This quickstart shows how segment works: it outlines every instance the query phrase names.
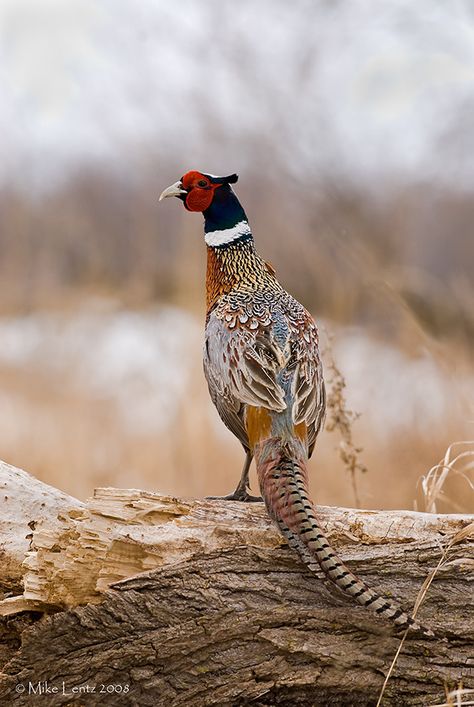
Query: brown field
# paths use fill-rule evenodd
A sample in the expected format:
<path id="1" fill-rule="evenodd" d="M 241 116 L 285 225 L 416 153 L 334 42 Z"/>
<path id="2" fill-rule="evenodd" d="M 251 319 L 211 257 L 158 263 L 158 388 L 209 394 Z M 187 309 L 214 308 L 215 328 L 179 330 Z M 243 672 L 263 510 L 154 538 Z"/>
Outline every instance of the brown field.
<path id="1" fill-rule="evenodd" d="M 179 495 L 199 496 L 229 492 L 237 480 L 243 459 L 239 445 L 223 427 L 209 401 L 201 367 L 205 256 L 199 217 L 191 216 L 172 203 L 158 209 L 156 198 L 159 186 L 151 175 L 138 184 L 119 185 L 114 176 L 91 171 L 36 199 L 4 189 L 0 198 L 2 259 L 0 270 L 2 352 L 0 356 L 0 457 L 83 499 L 98 485 L 141 487 Z M 347 381 L 347 405 L 362 415 L 348 424 L 353 447 L 362 448 L 356 459 L 368 472 L 355 472 L 359 502 L 364 507 L 423 507 L 420 479 L 440 460 L 451 443 L 472 439 L 474 292 L 469 273 L 469 244 L 463 225 L 472 214 L 472 200 L 419 190 L 393 192 L 385 204 L 358 194 L 328 190 L 315 203 L 307 193 L 298 196 L 298 210 L 279 195 L 279 184 L 269 184 L 264 193 L 250 174 L 238 191 L 248 209 L 260 251 L 273 263 L 286 287 L 308 306 L 333 338 L 334 361 Z M 320 503 L 352 505 L 356 502 L 350 474 L 340 457 L 341 429 L 322 434 L 311 463 L 312 493 Z M 438 500 L 439 511 L 469 511 L 474 507 L 470 481 L 452 469 L 443 481 L 446 498 Z M 159 338 L 174 331 L 171 343 Z M 159 172 L 172 173 L 172 166 L 161 166 Z M 337 413 L 342 400 L 333 398 Z"/>
<path id="2" fill-rule="evenodd" d="M 65 376 L 54 377 L 2 367 L 0 374 L 2 393 L 0 408 L 3 429 L 1 451 L 2 458 L 32 472 L 40 478 L 81 498 L 87 497 L 96 486 L 113 485 L 144 488 L 177 495 L 196 496 L 229 492 L 237 480 L 243 459 L 240 446 L 222 426 L 210 404 L 199 364 L 200 348 L 195 347 L 196 363 L 191 366 L 192 379 L 169 427 L 154 431 L 151 423 L 144 432 L 125 423 L 115 401 L 91 395 L 85 390 L 70 386 Z M 458 410 L 458 416 L 452 416 L 448 425 L 442 419 L 430 435 L 415 427 L 409 430 L 398 427 L 393 435 L 375 434 L 363 416 L 353 425 L 354 442 L 364 448 L 359 457 L 368 471 L 356 474 L 360 502 L 363 507 L 386 508 L 412 508 L 415 498 L 423 510 L 421 494 L 417 486 L 420 479 L 443 455 L 451 440 L 465 437 L 467 426 Z M 338 456 L 339 433 L 324 431 L 311 462 L 311 481 L 314 498 L 325 504 L 355 505 L 349 473 Z M 444 489 L 451 501 L 438 503 L 438 511 L 472 511 L 470 488 L 465 480 L 451 475 Z"/>

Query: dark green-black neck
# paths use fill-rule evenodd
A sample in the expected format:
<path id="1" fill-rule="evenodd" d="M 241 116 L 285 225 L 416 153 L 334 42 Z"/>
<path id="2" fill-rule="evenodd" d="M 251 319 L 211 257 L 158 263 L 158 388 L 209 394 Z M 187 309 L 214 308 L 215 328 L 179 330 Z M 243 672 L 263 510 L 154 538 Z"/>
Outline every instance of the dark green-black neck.
<path id="1" fill-rule="evenodd" d="M 232 244 L 236 245 L 253 243 L 253 239 L 249 224 L 244 210 L 230 185 L 224 185 L 215 190 L 211 205 L 203 213 L 205 221 L 204 227 L 206 244 L 210 247 L 217 248 L 225 248 Z"/>

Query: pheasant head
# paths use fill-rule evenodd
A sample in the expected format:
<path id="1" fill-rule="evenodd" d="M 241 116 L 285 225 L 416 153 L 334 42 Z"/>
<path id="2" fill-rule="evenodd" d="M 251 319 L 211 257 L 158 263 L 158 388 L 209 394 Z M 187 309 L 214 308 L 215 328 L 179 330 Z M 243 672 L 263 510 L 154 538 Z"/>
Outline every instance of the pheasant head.
<path id="1" fill-rule="evenodd" d="M 237 182 L 238 178 L 237 173 L 221 177 L 193 170 L 188 172 L 178 181 L 163 191 L 159 198 L 160 202 L 165 198 L 174 196 L 180 199 L 188 211 L 203 212 L 205 222 L 204 227 L 206 244 L 211 247 L 222 247 L 239 240 L 252 240 L 251 232 L 245 212 L 233 190 L 231 185 Z"/>

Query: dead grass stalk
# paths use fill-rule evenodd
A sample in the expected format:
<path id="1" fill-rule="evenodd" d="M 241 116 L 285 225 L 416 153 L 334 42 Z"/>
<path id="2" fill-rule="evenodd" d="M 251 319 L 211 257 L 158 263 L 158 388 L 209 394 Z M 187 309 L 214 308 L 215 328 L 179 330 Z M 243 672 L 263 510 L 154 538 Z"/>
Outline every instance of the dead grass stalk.
<path id="1" fill-rule="evenodd" d="M 454 502 L 447 495 L 443 488 L 446 481 L 449 475 L 457 475 L 464 479 L 472 491 L 474 491 L 474 482 L 468 477 L 474 469 L 474 441 L 461 441 L 451 444 L 447 449 L 444 458 L 436 465 L 432 467 L 428 473 L 421 478 L 421 486 L 423 494 L 424 506 L 424 511 L 431 513 L 437 513 L 437 500 L 449 501 L 454 506 Z M 457 451 L 464 447 L 469 447 L 463 451 Z"/>
<path id="2" fill-rule="evenodd" d="M 424 581 L 417 596 L 412 614 L 412 618 L 416 617 L 418 611 L 426 597 L 430 586 L 436 575 L 442 567 L 446 564 L 450 550 L 456 544 L 474 535 L 474 521 L 456 533 L 450 540 L 446 546 L 435 568 L 429 574 Z M 407 635 L 410 629 L 407 629 L 404 633 L 388 671 L 386 676 L 377 702 L 376 707 L 380 707 L 386 687 L 395 667 Z"/>
<path id="3" fill-rule="evenodd" d="M 327 409 L 326 430 L 330 432 L 337 431 L 341 437 L 337 447 L 338 454 L 345 468 L 350 475 L 355 507 L 360 508 L 360 500 L 357 483 L 358 473 L 367 473 L 367 468 L 360 459 L 363 448 L 355 444 L 353 436 L 353 424 L 360 417 L 360 413 L 355 412 L 348 407 L 345 395 L 346 381 L 335 361 L 332 346 L 332 336 L 325 328 L 326 341 L 324 352 L 327 387 Z"/>

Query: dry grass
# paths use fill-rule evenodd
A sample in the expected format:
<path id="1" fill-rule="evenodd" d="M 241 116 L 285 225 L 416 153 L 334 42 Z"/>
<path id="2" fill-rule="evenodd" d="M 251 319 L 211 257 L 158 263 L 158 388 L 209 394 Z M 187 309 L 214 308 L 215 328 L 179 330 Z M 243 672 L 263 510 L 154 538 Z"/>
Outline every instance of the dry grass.
<path id="1" fill-rule="evenodd" d="M 283 173 L 277 178 L 262 186 L 261 175 L 248 173 L 239 184 L 239 194 L 247 206 L 262 254 L 274 263 L 283 284 L 322 320 L 360 326 L 367 334 L 415 358 L 428 349 L 445 367 L 444 376 L 472 375 L 474 291 L 470 279 L 459 271 L 468 263 L 469 241 L 466 228 L 450 229 L 452 222 L 472 222 L 472 198 L 430 192 L 429 188 L 393 191 L 381 204 L 366 195 L 327 184 L 317 190 L 302 184 L 289 196 Z M 145 164 L 135 180 L 99 171 L 85 171 L 38 200 L 10 189 L 0 193 L 1 234 L 0 292 L 1 312 L 15 315 L 44 310 L 74 311 L 86 296 L 112 295 L 122 308 L 141 310 L 153 303 L 173 302 L 202 316 L 205 255 L 198 220 L 178 209 L 157 209 L 157 174 L 176 174 L 176 164 Z M 212 408 L 202 375 L 198 344 L 188 392 L 169 428 L 139 431 L 125 426 L 112 398 L 94 396 L 86 385 L 79 388 L 72 383 L 73 371 L 44 375 L 39 371 L 0 364 L 1 457 L 82 498 L 91 494 L 94 486 L 106 484 L 153 488 L 187 496 L 225 493 L 234 487 L 243 461 L 240 446 L 223 427 Z M 327 424 L 309 466 L 316 502 L 386 508 L 412 507 L 414 486 L 453 440 L 471 438 L 466 413 L 457 402 L 463 395 L 454 387 L 441 421 L 426 432 L 420 421 L 403 425 L 404 409 L 399 420 L 386 422 L 390 433 L 382 435 L 370 415 L 370 391 L 361 405 L 351 403 L 351 381 L 337 358 L 328 349 L 325 362 L 329 396 Z M 448 460 L 451 469 L 435 504 L 440 510 L 469 508 L 463 488 L 466 457 Z M 421 253 L 429 234 L 430 263 L 415 263 L 409 250 L 416 242 Z M 435 487 L 444 472 L 433 472 L 423 484 Z M 370 384 L 380 372 L 364 371 Z M 435 276 L 442 263 L 443 278 Z M 359 418 L 351 408 L 364 411 Z M 335 451 L 334 435 L 340 435 Z"/>
<path id="2" fill-rule="evenodd" d="M 474 705 L 474 690 L 470 689 L 463 689 L 462 686 L 450 691 L 446 688 L 446 702 L 428 706 L 430 707 L 469 707 Z"/>
<path id="3" fill-rule="evenodd" d="M 364 448 L 355 445 L 353 424 L 361 415 L 348 408 L 345 393 L 346 381 L 335 361 L 331 343 L 331 337 L 326 330 L 326 344 L 323 354 L 325 361 L 325 368 L 327 399 L 327 408 L 325 428 L 328 432 L 335 432 L 339 434 L 340 440 L 337 446 L 337 452 L 344 467 L 349 474 L 353 493 L 355 507 L 360 508 L 360 500 L 358 488 L 358 473 L 367 473 L 367 468 L 362 462 L 360 456 Z"/>
<path id="4" fill-rule="evenodd" d="M 474 521 L 456 533 L 449 541 L 445 547 L 436 566 L 425 579 L 421 587 L 417 596 L 412 614 L 412 618 L 416 618 L 419 609 L 423 603 L 426 597 L 431 584 L 441 568 L 447 564 L 449 552 L 455 544 L 461 542 L 469 537 L 474 537 Z M 409 628 L 403 634 L 396 652 L 385 678 L 377 703 L 376 707 L 380 707 L 387 684 L 395 668 L 398 659 L 409 631 Z M 458 696 L 460 695 L 458 690 Z"/>
<path id="5" fill-rule="evenodd" d="M 474 468 L 474 441 L 462 441 L 451 444 L 447 449 L 443 459 L 437 465 L 433 466 L 427 474 L 421 477 L 420 484 L 423 495 L 423 511 L 431 513 L 438 513 L 437 504 L 439 500 L 446 502 L 456 510 L 462 511 L 462 507 L 445 492 L 444 488 L 449 476 L 457 476 L 465 481 L 470 491 L 474 492 L 474 484 L 471 478 Z"/>
<path id="6" fill-rule="evenodd" d="M 445 496 L 443 486 L 447 479 L 449 473 L 459 473 L 464 477 L 473 491 L 474 487 L 465 474 L 474 468 L 474 451 L 469 449 L 453 456 L 453 450 L 463 446 L 473 447 L 473 442 L 458 442 L 449 446 L 443 460 L 429 471 L 427 475 L 422 477 L 421 482 L 425 500 L 425 511 L 436 514 L 436 500 Z M 419 609 L 426 597 L 430 586 L 436 575 L 442 567 L 447 566 L 449 552 L 454 545 L 474 535 L 474 522 L 469 524 L 451 538 L 444 549 L 437 565 L 426 578 L 417 596 L 412 614 L 413 619 L 417 614 Z M 447 701 L 441 705 L 436 705 L 431 707 L 441 707 L 453 705 L 473 705 L 474 701 L 465 701 L 464 696 L 474 696 L 474 690 L 464 690 L 460 688 L 446 694 Z M 407 630 L 402 637 L 383 684 L 376 707 L 380 707 L 388 681 L 394 670 L 409 630 Z M 455 467 L 461 463 L 461 469 Z"/>
<path id="7" fill-rule="evenodd" d="M 243 453 L 239 444 L 219 419 L 210 401 L 202 372 L 199 339 L 193 345 L 186 394 L 164 429 L 151 409 L 147 429 L 128 424 L 146 391 L 140 384 L 129 393 L 129 414 L 125 420 L 114 398 L 100 396 L 83 381 L 77 383 L 73 359 L 65 370 L 43 370 L 39 368 L 0 365 L 0 417 L 2 428 L 0 443 L 0 458 L 27 469 L 40 478 L 80 498 L 90 496 L 94 487 L 104 485 L 146 488 L 183 496 L 201 496 L 227 493 L 234 487 L 243 463 Z M 415 426 L 392 429 L 389 434 L 375 430 L 368 412 L 355 419 L 347 409 L 341 372 L 338 372 L 335 387 L 329 386 L 329 424 L 333 415 L 342 424 L 333 431 L 323 430 L 310 463 L 311 487 L 315 503 L 354 506 L 354 491 L 345 461 L 334 441 L 335 435 L 341 434 L 343 444 L 349 442 L 355 450 L 364 447 L 364 460 L 370 472 L 356 474 L 358 504 L 370 508 L 413 508 L 413 492 L 420 478 L 455 437 L 465 432 L 463 416 L 454 408 L 450 413 L 450 425 L 442 418 L 429 436 Z M 464 488 L 451 485 L 448 495 L 460 510 L 471 511 L 472 503 Z M 443 495 L 437 502 L 438 510 L 451 509 Z M 255 475 L 252 470 L 251 481 L 256 489 Z M 369 411 L 372 403 L 369 399 L 366 404 Z"/>

